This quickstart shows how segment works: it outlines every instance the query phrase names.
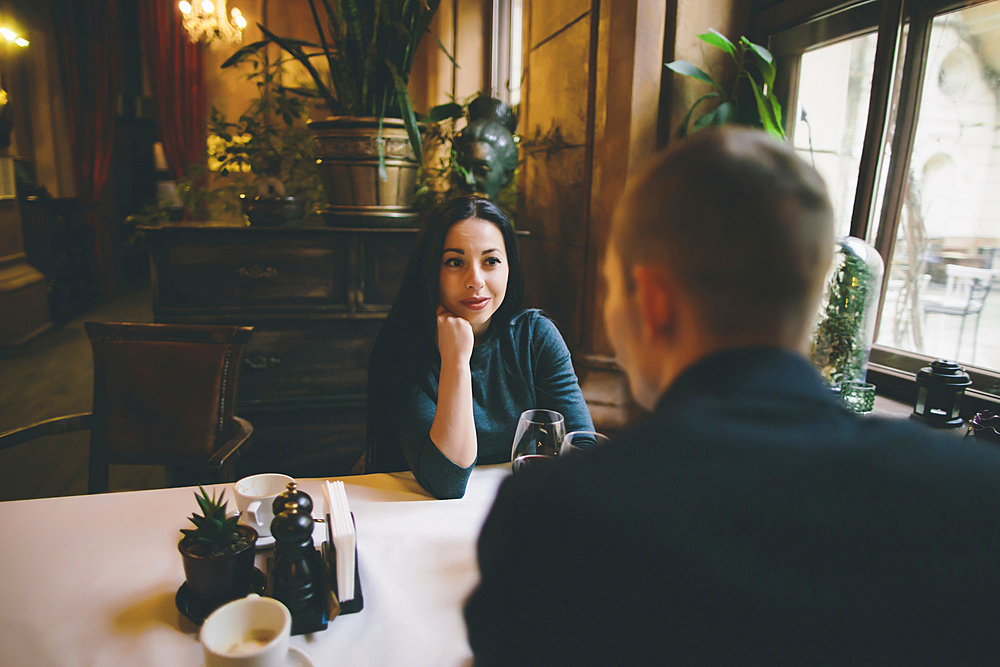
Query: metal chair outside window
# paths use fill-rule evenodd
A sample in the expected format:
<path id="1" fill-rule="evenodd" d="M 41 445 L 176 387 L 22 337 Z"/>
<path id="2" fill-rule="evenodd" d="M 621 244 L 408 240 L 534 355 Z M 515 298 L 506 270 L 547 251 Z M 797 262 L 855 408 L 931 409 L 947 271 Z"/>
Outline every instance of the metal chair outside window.
<path id="1" fill-rule="evenodd" d="M 955 359 L 959 357 L 966 322 L 969 317 L 974 317 L 973 334 L 973 345 L 971 361 L 975 361 L 976 349 L 978 342 L 978 330 L 982 311 L 997 273 L 997 269 L 985 269 L 949 264 L 945 266 L 946 276 L 946 286 L 944 294 L 940 299 L 923 298 L 923 310 L 925 315 L 931 313 L 961 317 Z"/>

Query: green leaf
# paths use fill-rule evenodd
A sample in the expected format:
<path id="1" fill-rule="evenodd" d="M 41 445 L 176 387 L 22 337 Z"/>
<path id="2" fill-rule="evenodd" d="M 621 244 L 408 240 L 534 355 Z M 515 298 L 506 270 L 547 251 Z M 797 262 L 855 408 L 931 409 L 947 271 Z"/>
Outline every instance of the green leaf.
<path id="1" fill-rule="evenodd" d="M 735 61 L 737 58 L 737 48 L 731 41 L 722 34 L 714 29 L 710 28 L 708 33 L 698 35 L 699 39 L 707 43 L 728 53 Z"/>
<path id="2" fill-rule="evenodd" d="M 454 102 L 450 102 L 444 104 L 438 105 L 430 109 L 423 119 L 427 122 L 439 122 L 448 119 L 460 119 L 464 114 L 463 106 Z"/>
<path id="3" fill-rule="evenodd" d="M 397 100 L 408 135 L 417 157 L 418 162 L 422 161 L 422 152 L 423 148 L 419 130 L 413 109 L 409 98 L 406 84 L 400 76 L 394 64 L 390 61 L 386 61 L 387 65 L 395 83 Z"/>
<path id="4" fill-rule="evenodd" d="M 773 86 L 776 74 L 776 69 L 770 54 L 762 47 L 750 43 L 751 48 L 749 52 L 751 55 L 751 59 L 760 71 L 769 94 Z M 766 54 L 766 58 L 763 54 Z"/>
<path id="5" fill-rule="evenodd" d="M 446 48 L 435 33 L 430 30 L 426 30 L 433 37 L 439 48 L 449 60 L 455 68 L 460 68 L 460 65 L 456 61 L 452 54 L 448 52 Z"/>
<path id="6" fill-rule="evenodd" d="M 716 125 L 721 124 L 716 121 L 718 108 L 699 117 L 695 122 L 692 130 L 697 131 L 709 125 Z"/>
<path id="7" fill-rule="evenodd" d="M 256 54 L 259 50 L 267 45 L 272 40 L 266 39 L 246 45 L 237 51 L 222 64 L 220 68 L 227 68 L 243 61 L 252 55 Z"/>
<path id="8" fill-rule="evenodd" d="M 785 138 L 785 134 L 781 120 L 782 118 L 782 109 L 780 104 L 776 97 L 772 93 L 768 98 L 771 104 L 773 116 L 774 119 L 781 138 Z"/>
<path id="9" fill-rule="evenodd" d="M 713 124 L 718 125 L 723 125 L 733 121 L 735 114 L 735 110 L 732 104 L 728 102 L 724 102 L 715 109 Z"/>
<path id="10" fill-rule="evenodd" d="M 695 102 L 688 111 L 680 127 L 680 136 L 685 137 L 688 133 L 688 126 L 693 113 L 698 105 L 702 102 L 708 99 L 718 98 L 722 96 L 719 93 L 713 92 L 704 95 Z"/>
<path id="11" fill-rule="evenodd" d="M 780 127 L 780 125 L 773 116 L 772 108 L 769 102 L 763 95 L 757 84 L 753 79 L 748 77 L 753 90 L 759 114 L 759 118 L 760 126 L 768 132 L 780 138 L 784 138 L 784 134 Z"/>
<path id="12" fill-rule="evenodd" d="M 670 63 L 666 63 L 666 66 L 676 73 L 694 78 L 709 84 L 720 90 L 723 88 L 707 74 L 699 68 L 689 62 L 682 60 L 678 60 Z"/>
<path id="13" fill-rule="evenodd" d="M 769 63 L 773 63 L 773 56 L 766 48 L 743 38 L 743 40 L 748 47 L 758 56 Z"/>

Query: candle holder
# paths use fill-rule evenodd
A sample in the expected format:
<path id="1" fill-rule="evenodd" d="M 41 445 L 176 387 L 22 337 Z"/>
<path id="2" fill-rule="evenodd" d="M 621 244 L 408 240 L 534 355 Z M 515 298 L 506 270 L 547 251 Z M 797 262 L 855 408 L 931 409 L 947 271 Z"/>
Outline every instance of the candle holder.
<path id="1" fill-rule="evenodd" d="M 922 368 L 917 375 L 918 395 L 912 416 L 936 428 L 957 428 L 964 424 L 960 416 L 961 402 L 966 387 L 972 384 L 970 377 L 961 366 L 947 360 L 935 360 L 927 367 Z"/>

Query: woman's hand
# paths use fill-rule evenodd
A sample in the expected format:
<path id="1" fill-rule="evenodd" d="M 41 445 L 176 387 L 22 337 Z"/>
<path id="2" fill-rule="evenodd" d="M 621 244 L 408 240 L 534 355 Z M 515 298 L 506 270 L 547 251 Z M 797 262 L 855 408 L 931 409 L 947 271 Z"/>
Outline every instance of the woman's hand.
<path id="1" fill-rule="evenodd" d="M 439 305 L 437 311 L 437 344 L 442 360 L 442 366 L 446 363 L 466 363 L 470 360 L 474 344 L 474 335 L 471 323 L 466 319 L 456 316 L 445 308 Z"/>

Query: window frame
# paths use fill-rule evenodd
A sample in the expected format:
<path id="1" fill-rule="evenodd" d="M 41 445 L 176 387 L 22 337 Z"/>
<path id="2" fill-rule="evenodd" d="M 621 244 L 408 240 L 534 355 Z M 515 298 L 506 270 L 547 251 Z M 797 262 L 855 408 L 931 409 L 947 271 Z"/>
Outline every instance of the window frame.
<path id="1" fill-rule="evenodd" d="M 757 0 L 753 9 L 751 38 L 767 45 L 776 58 L 778 74 L 774 89 L 784 105 L 785 125 L 790 136 L 794 134 L 801 58 L 806 51 L 866 33 L 878 32 L 869 110 L 849 234 L 871 240 L 885 264 L 876 331 L 880 323 L 903 202 L 904 189 L 917 128 L 932 26 L 935 16 L 992 0 L 781 0 L 777 2 Z M 870 355 L 869 376 L 883 395 L 910 403 L 916 398 L 916 373 L 936 358 L 874 344 Z M 963 364 L 973 381 L 962 411 L 970 416 L 982 408 L 1000 412 L 1000 372 Z M 891 127 L 892 141 L 888 159 L 881 148 Z M 909 25 L 904 45 L 901 41 L 903 27 Z M 890 103 L 898 97 L 895 116 Z"/>

